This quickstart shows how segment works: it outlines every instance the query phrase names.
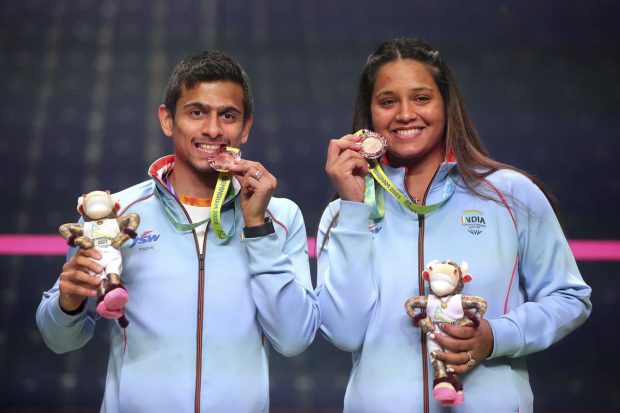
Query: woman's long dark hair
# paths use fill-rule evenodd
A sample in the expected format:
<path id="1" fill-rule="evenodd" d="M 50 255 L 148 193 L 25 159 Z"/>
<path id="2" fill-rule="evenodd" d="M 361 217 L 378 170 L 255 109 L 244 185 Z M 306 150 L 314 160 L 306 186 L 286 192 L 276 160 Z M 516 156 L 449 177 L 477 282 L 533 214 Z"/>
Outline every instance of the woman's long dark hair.
<path id="1" fill-rule="evenodd" d="M 411 59 L 422 63 L 428 70 L 438 87 L 445 103 L 446 123 L 444 142 L 447 152 L 453 154 L 457 162 L 457 168 L 465 186 L 472 192 L 484 198 L 491 198 L 480 189 L 480 182 L 489 175 L 500 169 L 508 169 L 517 171 L 532 180 L 546 196 L 557 216 L 557 208 L 555 199 L 540 180 L 528 173 L 516 167 L 493 160 L 489 155 L 472 123 L 466 110 L 461 93 L 450 69 L 438 52 L 422 41 L 416 38 L 400 37 L 385 41 L 369 56 L 358 85 L 353 118 L 352 133 L 360 129 L 374 130 L 370 108 L 377 72 L 385 64 L 396 60 Z"/>
<path id="2" fill-rule="evenodd" d="M 488 153 L 470 119 L 465 107 L 461 93 L 452 73 L 438 51 L 418 38 L 400 37 L 391 39 L 383 43 L 368 57 L 366 65 L 359 81 L 354 109 L 351 133 L 363 129 L 374 130 L 370 108 L 377 72 L 384 64 L 398 60 L 411 59 L 422 63 L 428 70 L 437 85 L 445 104 L 446 122 L 444 141 L 446 151 L 456 158 L 458 171 L 464 186 L 473 193 L 483 198 L 501 202 L 497 195 L 481 188 L 486 187 L 480 185 L 487 176 L 500 169 L 508 169 L 516 171 L 526 176 L 534 182 L 546 196 L 554 211 L 558 215 L 556 200 L 543 183 L 536 177 L 516 167 L 493 160 Z M 319 256 L 324 247 L 331 229 L 338 218 L 338 213 L 331 222 L 319 251 Z"/>

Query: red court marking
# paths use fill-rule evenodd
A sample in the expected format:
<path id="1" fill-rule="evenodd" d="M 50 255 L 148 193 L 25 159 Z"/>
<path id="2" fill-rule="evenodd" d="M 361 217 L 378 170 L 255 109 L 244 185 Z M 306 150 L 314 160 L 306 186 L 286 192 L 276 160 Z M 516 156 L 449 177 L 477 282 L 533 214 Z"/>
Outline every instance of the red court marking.
<path id="1" fill-rule="evenodd" d="M 0 236 L 0 255 L 65 255 L 67 251 L 67 244 L 60 235 L 4 234 Z M 579 261 L 620 261 L 620 240 L 569 240 L 569 243 L 575 257 Z M 308 237 L 308 253 L 310 258 L 316 258 L 316 241 L 315 237 Z"/>
<path id="2" fill-rule="evenodd" d="M 620 241 L 616 240 L 569 240 L 569 244 L 577 261 L 620 261 Z"/>
<path id="3" fill-rule="evenodd" d="M 66 241 L 59 235 L 47 235 L 15 234 L 11 235 L 3 234 L 0 237 L 0 255 L 66 255 L 68 248 Z"/>
<path id="4" fill-rule="evenodd" d="M 314 237 L 307 237 L 308 249 L 308 254 L 310 258 L 316 258 L 316 238 Z"/>

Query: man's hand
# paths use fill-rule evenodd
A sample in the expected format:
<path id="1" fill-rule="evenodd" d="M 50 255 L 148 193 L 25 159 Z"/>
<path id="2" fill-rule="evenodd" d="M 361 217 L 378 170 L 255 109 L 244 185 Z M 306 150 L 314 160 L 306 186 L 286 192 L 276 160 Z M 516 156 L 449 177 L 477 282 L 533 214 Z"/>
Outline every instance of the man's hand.
<path id="1" fill-rule="evenodd" d="M 277 181 L 275 177 L 268 172 L 260 163 L 246 160 L 239 160 L 231 169 L 231 173 L 238 175 L 238 179 L 241 185 L 240 198 L 240 202 L 246 227 L 260 226 L 264 224 L 265 214 L 268 204 L 277 185 Z"/>
<path id="2" fill-rule="evenodd" d="M 99 278 L 90 274 L 89 271 L 99 274 L 105 269 L 94 260 L 102 258 L 99 252 L 92 248 L 86 250 L 80 249 L 76 253 L 70 260 L 63 265 L 63 270 L 60 276 L 59 291 L 60 289 L 60 297 L 59 301 L 61 309 L 66 312 L 70 312 L 78 309 L 84 300 L 89 297 L 93 297 L 97 295 L 96 288 L 102 282 Z"/>

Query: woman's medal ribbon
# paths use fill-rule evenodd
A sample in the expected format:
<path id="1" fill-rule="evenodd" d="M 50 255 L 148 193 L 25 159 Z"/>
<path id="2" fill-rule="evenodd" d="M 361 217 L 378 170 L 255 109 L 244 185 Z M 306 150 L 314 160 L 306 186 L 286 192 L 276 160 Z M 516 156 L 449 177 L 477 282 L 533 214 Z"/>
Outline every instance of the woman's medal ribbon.
<path id="1" fill-rule="evenodd" d="M 411 211 L 419 215 L 425 215 L 433 212 L 440 208 L 451 196 L 455 188 L 455 184 L 450 174 L 447 178 L 444 187 L 443 199 L 437 203 L 429 205 L 419 205 L 414 202 L 397 188 L 383 170 L 378 160 L 385 152 L 387 147 L 385 138 L 375 132 L 362 129 L 354 134 L 363 138 L 360 142 L 362 149 L 361 154 L 367 158 L 369 163 L 369 174 L 365 176 L 365 183 L 364 202 L 372 207 L 370 218 L 377 221 L 385 216 L 385 203 L 382 191 L 376 189 L 375 185 L 375 181 L 389 194 L 402 205 Z M 373 148 L 372 153 L 367 153 L 366 148 Z"/>

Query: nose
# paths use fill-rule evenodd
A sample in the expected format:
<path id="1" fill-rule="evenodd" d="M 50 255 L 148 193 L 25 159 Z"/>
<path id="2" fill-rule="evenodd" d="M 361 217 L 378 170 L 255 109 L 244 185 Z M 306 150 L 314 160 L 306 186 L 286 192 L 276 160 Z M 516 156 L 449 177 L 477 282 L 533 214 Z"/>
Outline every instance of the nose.
<path id="1" fill-rule="evenodd" d="M 401 122 L 406 123 L 417 118 L 417 114 L 415 108 L 415 107 L 412 103 L 407 101 L 404 101 L 400 103 L 396 117 L 396 119 Z"/>
<path id="2" fill-rule="evenodd" d="M 202 129 L 201 131 L 202 135 L 212 139 L 219 138 L 222 134 L 222 130 L 218 116 L 214 114 L 210 114 L 212 115 L 206 117 L 202 125 Z"/>

